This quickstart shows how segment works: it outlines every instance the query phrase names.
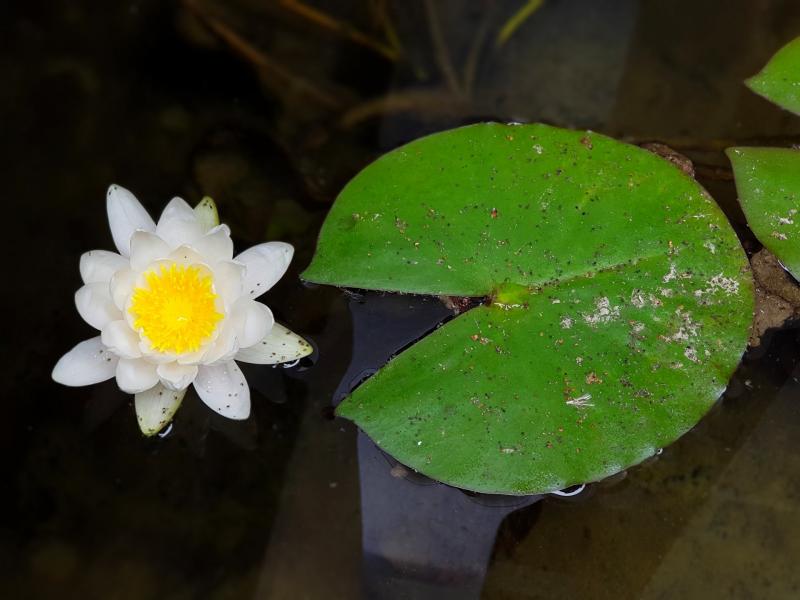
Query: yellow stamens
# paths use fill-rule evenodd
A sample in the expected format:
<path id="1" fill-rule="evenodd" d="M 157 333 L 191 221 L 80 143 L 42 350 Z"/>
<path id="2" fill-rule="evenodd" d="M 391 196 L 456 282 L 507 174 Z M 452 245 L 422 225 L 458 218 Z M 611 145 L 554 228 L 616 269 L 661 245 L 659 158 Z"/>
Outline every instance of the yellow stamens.
<path id="1" fill-rule="evenodd" d="M 194 266 L 181 266 L 174 263 L 145 273 L 145 284 L 134 289 L 129 312 L 134 319 L 134 326 L 156 351 L 182 353 L 196 351 L 212 335 L 223 315 L 216 311 L 216 295 L 212 288 L 212 278 Z"/>

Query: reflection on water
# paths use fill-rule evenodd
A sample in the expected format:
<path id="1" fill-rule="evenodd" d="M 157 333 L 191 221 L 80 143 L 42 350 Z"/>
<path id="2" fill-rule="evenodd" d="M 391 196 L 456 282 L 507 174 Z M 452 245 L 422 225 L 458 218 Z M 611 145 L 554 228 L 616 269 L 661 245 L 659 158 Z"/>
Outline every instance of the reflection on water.
<path id="1" fill-rule="evenodd" d="M 317 0 L 277 2 L 210 0 L 53 3 L 36 0 L 1 7 L 0 27 L 10 51 L 0 55 L 3 195 L 9 258 L 2 343 L 6 388 L 3 519 L 0 544 L 4 597 L 148 598 L 796 598 L 800 581 L 793 559 L 800 554 L 800 464 L 797 457 L 800 340 L 794 328 L 777 333 L 745 358 L 723 399 L 697 427 L 653 460 L 571 498 L 513 499 L 469 495 L 418 477 L 382 454 L 347 422 L 332 418 L 331 403 L 394 353 L 449 315 L 436 299 L 369 295 L 353 298 L 330 288 L 303 288 L 296 276 L 310 259 L 317 230 L 340 185 L 379 152 L 431 131 L 487 117 L 587 127 L 635 141 L 661 141 L 691 156 L 702 182 L 723 205 L 750 251 L 758 249 L 739 216 L 727 162 L 719 150 L 735 142 L 798 141 L 800 121 L 748 92 L 739 81 L 756 71 L 773 51 L 800 31 L 800 11 L 793 0 L 547 1 L 505 40 L 496 35 L 522 2 Z M 49 370 L 71 342 L 87 334 L 71 306 L 80 252 L 110 245 L 103 210 L 104 189 L 112 180 L 136 190 L 151 210 L 176 193 L 196 202 L 205 193 L 214 196 L 240 247 L 270 238 L 290 241 L 298 251 L 289 275 L 264 298 L 281 322 L 312 339 L 320 351 L 316 362 L 287 369 L 245 369 L 253 390 L 253 418 L 241 424 L 218 418 L 190 393 L 170 434 L 148 441 L 139 435 L 130 401 L 112 383 L 71 390 L 50 383 Z"/>

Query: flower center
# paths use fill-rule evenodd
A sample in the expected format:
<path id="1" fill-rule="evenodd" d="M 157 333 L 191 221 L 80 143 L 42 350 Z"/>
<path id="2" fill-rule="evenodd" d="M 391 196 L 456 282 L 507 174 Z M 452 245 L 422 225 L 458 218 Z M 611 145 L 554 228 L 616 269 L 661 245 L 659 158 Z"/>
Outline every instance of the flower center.
<path id="1" fill-rule="evenodd" d="M 217 296 L 212 289 L 212 277 L 194 266 L 183 266 L 174 264 L 144 273 L 145 284 L 134 289 L 129 312 L 134 319 L 134 326 L 151 344 L 156 351 L 180 353 L 196 351 L 213 334 L 218 322 L 224 317 L 216 309 Z"/>

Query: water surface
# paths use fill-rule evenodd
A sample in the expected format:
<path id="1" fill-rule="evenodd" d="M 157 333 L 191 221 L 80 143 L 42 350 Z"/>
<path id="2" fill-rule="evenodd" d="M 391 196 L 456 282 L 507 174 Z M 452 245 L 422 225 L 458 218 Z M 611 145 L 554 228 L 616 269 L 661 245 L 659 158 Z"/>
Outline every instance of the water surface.
<path id="1" fill-rule="evenodd" d="M 723 206 L 750 253 L 759 248 L 742 221 L 723 148 L 738 143 L 786 145 L 800 141 L 800 120 L 771 106 L 740 85 L 781 45 L 800 33 L 800 9 L 793 0 L 548 1 L 498 48 L 496 33 L 521 2 L 308 2 L 352 29 L 342 30 L 276 3 L 237 0 L 64 2 L 9 2 L 0 11 L 5 51 L 0 56 L 0 164 L 6 220 L 2 348 L 5 394 L 0 586 L 8 598 L 361 598 L 789 598 L 798 596 L 800 543 L 800 383 L 800 339 L 794 327 L 775 333 L 745 357 L 726 394 L 702 422 L 658 457 L 573 498 L 509 499 L 466 495 L 409 472 L 375 449 L 350 423 L 332 418 L 331 404 L 384 360 L 448 315 L 436 299 L 346 295 L 332 288 L 305 288 L 296 277 L 310 259 L 319 225 L 340 186 L 378 154 L 428 132 L 483 119 L 538 121 L 599 131 L 635 142 L 660 140 L 694 159 L 699 179 Z M 154 214 L 175 194 L 194 202 L 212 194 L 240 249 L 269 238 L 290 241 L 297 258 L 281 283 L 263 298 L 281 322 L 315 342 L 317 357 L 292 369 L 246 368 L 253 390 L 253 416 L 241 424 L 218 418 L 190 393 L 166 438 L 143 439 L 130 400 L 111 383 L 73 390 L 52 384 L 49 373 L 61 353 L 92 334 L 73 309 L 72 292 L 79 287 L 78 258 L 87 249 L 112 247 L 104 212 L 104 191 L 111 181 L 131 188 Z M 394 54 L 353 40 L 352 28 L 382 40 L 397 39 Z M 393 34 L 380 19 L 386 3 Z"/>

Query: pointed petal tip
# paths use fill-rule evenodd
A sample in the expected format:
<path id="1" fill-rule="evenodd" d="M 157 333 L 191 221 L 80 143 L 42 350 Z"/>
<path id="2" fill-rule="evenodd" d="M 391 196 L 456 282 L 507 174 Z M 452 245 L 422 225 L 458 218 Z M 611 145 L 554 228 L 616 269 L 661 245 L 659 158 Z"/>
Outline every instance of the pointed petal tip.
<path id="1" fill-rule="evenodd" d="M 202 225 L 203 229 L 207 232 L 215 227 L 220 225 L 220 222 L 217 205 L 212 198 L 208 196 L 204 196 L 194 209 L 198 222 Z"/>
<path id="2" fill-rule="evenodd" d="M 180 197 L 176 196 L 169 201 L 164 208 L 157 222 L 157 231 L 166 226 L 172 221 L 177 220 L 195 222 L 198 218 L 195 212 L 187 202 Z"/>
<path id="3" fill-rule="evenodd" d="M 289 339 L 295 339 L 296 341 L 295 351 L 293 360 L 297 360 L 312 355 L 314 352 L 314 347 L 306 339 L 286 328 L 286 337 Z"/>
<path id="4" fill-rule="evenodd" d="M 106 196 L 110 201 L 112 195 L 115 194 L 118 189 L 126 189 L 121 186 L 115 183 L 111 183 L 107 189 L 107 193 Z"/>
<path id="5" fill-rule="evenodd" d="M 244 285 L 246 293 L 252 298 L 257 298 L 274 286 L 286 272 L 294 254 L 294 249 L 292 245 L 285 242 L 274 241 L 261 244 L 252 247 L 239 254 L 234 260 L 246 266 Z"/>
<path id="6" fill-rule="evenodd" d="M 250 388 L 236 362 L 232 360 L 227 362 L 214 365 L 208 365 L 201 367 L 193 384 L 202 401 L 208 405 L 211 409 L 225 417 L 235 420 L 243 420 L 248 418 L 250 414 Z"/>
<path id="7" fill-rule="evenodd" d="M 155 223 L 136 197 L 129 190 L 113 183 L 108 189 L 106 197 L 108 219 L 114 243 L 122 256 L 129 256 L 130 238 L 136 230 L 155 231 Z"/>
<path id="8" fill-rule="evenodd" d="M 54 366 L 51 372 L 51 377 L 54 382 L 71 387 L 80 387 L 71 382 L 67 374 L 67 370 L 64 363 L 66 355 L 60 357 Z"/>
<path id="9" fill-rule="evenodd" d="M 303 338 L 279 323 L 275 323 L 268 334 L 259 342 L 247 348 L 240 349 L 234 359 L 244 362 L 255 364 L 277 364 L 293 362 L 310 355 L 314 352 L 313 346 Z"/>
<path id="10" fill-rule="evenodd" d="M 304 358 L 313 354 L 314 352 L 314 347 L 305 339 L 298 335 L 297 337 L 300 339 L 301 345 L 301 349 L 298 354 L 297 358 Z"/>
<path id="11" fill-rule="evenodd" d="M 166 206 L 162 212 L 155 229 L 156 233 L 173 249 L 183 244 L 193 244 L 204 234 L 204 230 L 198 219 L 194 210 L 180 197 L 174 197 Z"/>
<path id="12" fill-rule="evenodd" d="M 118 363 L 118 357 L 109 351 L 102 343 L 100 336 L 98 336 L 79 343 L 58 360 L 51 373 L 51 378 L 57 383 L 71 387 L 80 387 L 102 382 L 113 377 Z"/>
<path id="13" fill-rule="evenodd" d="M 150 437 L 156 434 L 172 421 L 185 396 L 186 390 L 174 391 L 169 390 L 159 383 L 147 390 L 135 395 L 134 402 L 138 425 L 143 435 Z"/>
<path id="14" fill-rule="evenodd" d="M 164 209 L 162 216 L 176 217 L 181 218 L 196 218 L 196 215 L 190 205 L 182 198 L 178 196 L 174 196 L 168 203 Z"/>

